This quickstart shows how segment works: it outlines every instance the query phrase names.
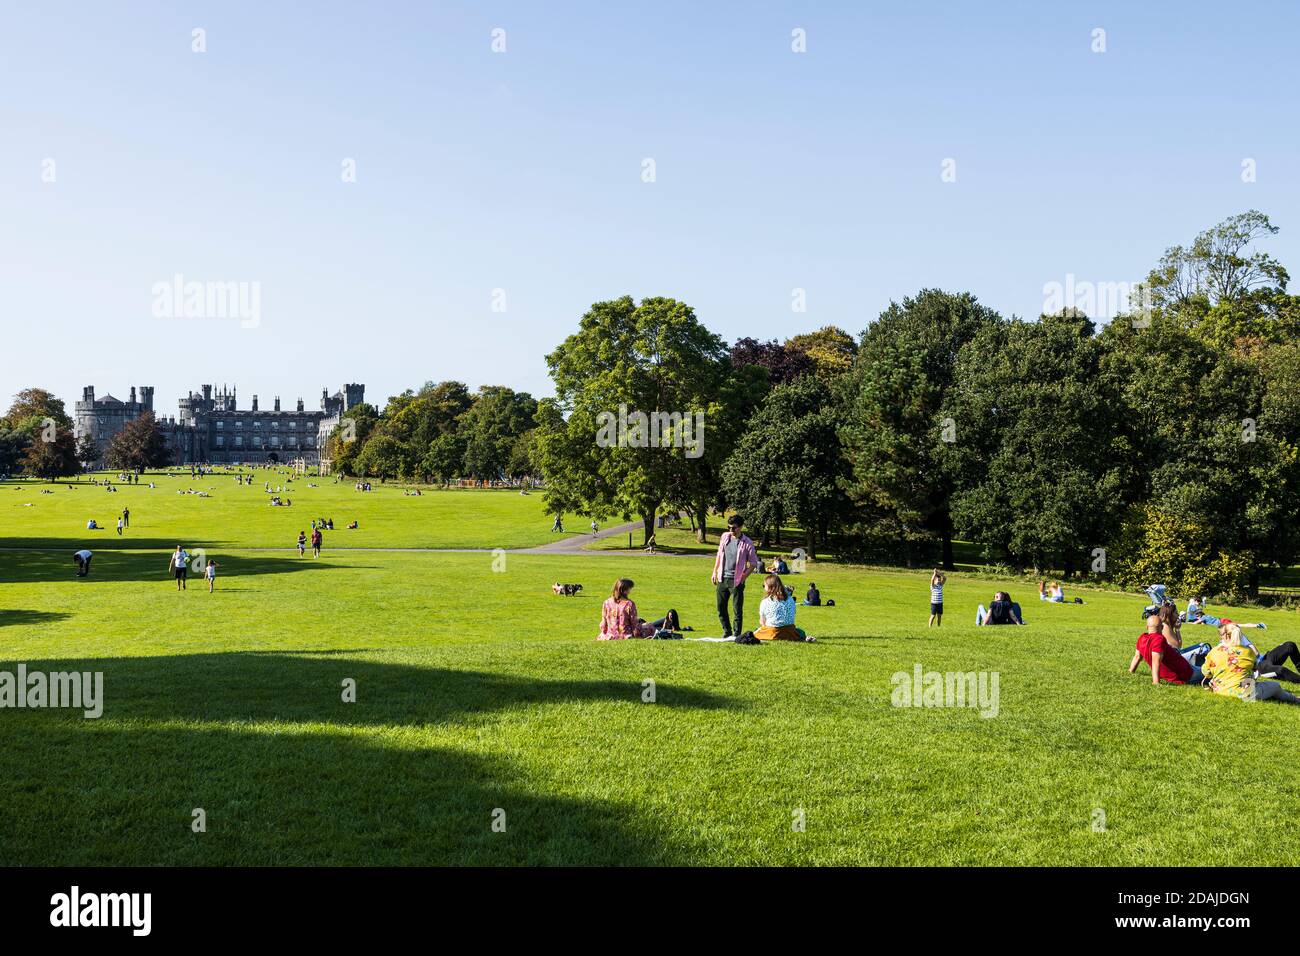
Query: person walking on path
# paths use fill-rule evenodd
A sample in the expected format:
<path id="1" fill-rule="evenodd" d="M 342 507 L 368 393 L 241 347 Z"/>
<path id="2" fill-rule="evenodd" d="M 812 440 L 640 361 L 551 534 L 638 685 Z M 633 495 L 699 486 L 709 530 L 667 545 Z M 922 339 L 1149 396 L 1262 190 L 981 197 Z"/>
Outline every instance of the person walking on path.
<path id="1" fill-rule="evenodd" d="M 297 547 L 300 557 L 305 557 L 305 548 L 307 543 L 307 539 L 304 532 L 300 531 L 297 541 Z"/>
<path id="2" fill-rule="evenodd" d="M 323 539 L 322 531 L 318 528 L 315 528 L 311 535 L 311 545 L 313 552 L 313 558 L 319 558 Z"/>
<path id="3" fill-rule="evenodd" d="M 755 546 L 751 539 L 743 533 L 744 519 L 739 515 L 732 515 L 728 520 L 728 530 L 721 536 L 711 577 L 715 588 L 718 617 L 723 629 L 723 638 L 738 636 L 743 632 L 743 616 L 744 584 L 747 577 L 759 567 Z M 730 602 L 734 624 L 728 614 L 728 602 Z"/>

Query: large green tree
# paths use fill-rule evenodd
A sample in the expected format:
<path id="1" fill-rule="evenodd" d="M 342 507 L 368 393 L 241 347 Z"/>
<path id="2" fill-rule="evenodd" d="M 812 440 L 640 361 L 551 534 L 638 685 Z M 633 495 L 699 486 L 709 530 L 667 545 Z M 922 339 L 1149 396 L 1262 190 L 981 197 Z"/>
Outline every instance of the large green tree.
<path id="1" fill-rule="evenodd" d="M 537 403 L 528 393 L 518 392 L 503 386 L 483 386 L 479 390 L 471 407 L 463 415 L 459 425 L 465 436 L 464 472 L 478 479 L 495 479 L 508 476 L 512 478 L 528 472 L 517 470 L 523 464 L 516 459 L 514 452 L 519 439 L 534 427 Z"/>
<path id="2" fill-rule="evenodd" d="M 841 436 L 852 466 L 845 488 L 860 510 L 859 536 L 872 542 L 874 550 L 890 551 L 910 563 L 939 547 L 942 564 L 951 568 L 953 527 L 950 506 L 956 472 L 950 459 L 952 431 L 941 413 L 956 382 L 956 367 L 960 350 L 981 331 L 999 322 L 996 312 L 980 304 L 973 295 L 928 289 L 889 307 L 864 331 L 853 367 L 837 382 L 842 398 Z"/>
<path id="3" fill-rule="evenodd" d="M 825 544 L 847 509 L 848 500 L 841 488 L 847 465 L 839 439 L 836 403 L 831 389 L 816 376 L 806 376 L 773 389 L 754 416 L 721 471 L 728 503 L 743 514 L 748 524 L 765 537 L 778 531 L 784 524 L 795 524 L 805 531 L 806 549 L 811 557 Z"/>
<path id="4" fill-rule="evenodd" d="M 602 518 L 614 513 L 641 518 L 646 542 L 653 533 L 654 518 L 693 461 L 702 456 L 709 440 L 721 385 L 731 370 L 724 341 L 703 326 L 688 305 L 669 298 L 647 298 L 638 303 L 627 297 L 594 304 L 582 318 L 578 330 L 546 357 L 564 426 L 544 429 L 538 437 L 539 455 L 547 482 L 547 501 L 553 510 L 564 504 Z"/>
<path id="5" fill-rule="evenodd" d="M 947 446 L 947 470 L 955 485 L 951 511 L 957 529 L 977 541 L 1000 548 L 1013 565 L 1063 569 L 1067 574 L 1093 566 L 1118 530 L 1135 465 L 1119 397 L 1120 386 L 1104 365 L 1106 350 L 1091 321 L 1079 313 L 1042 316 L 1038 322 L 1009 321 L 988 324 L 961 350 L 956 368 L 957 386 L 950 391 L 943 412 L 954 428 L 954 441 Z"/>

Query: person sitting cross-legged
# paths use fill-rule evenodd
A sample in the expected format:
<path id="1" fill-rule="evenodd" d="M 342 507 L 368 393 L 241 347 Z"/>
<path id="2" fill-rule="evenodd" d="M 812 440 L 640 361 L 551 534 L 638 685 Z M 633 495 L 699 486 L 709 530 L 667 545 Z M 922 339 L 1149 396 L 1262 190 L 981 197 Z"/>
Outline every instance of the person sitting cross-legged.
<path id="1" fill-rule="evenodd" d="M 752 633 L 759 641 L 769 641 L 773 640 L 811 642 L 816 639 L 808 636 L 802 629 L 795 627 L 796 602 L 792 594 L 784 585 L 780 577 L 775 574 L 768 574 L 764 579 L 764 596 L 759 606 L 760 627 Z"/>

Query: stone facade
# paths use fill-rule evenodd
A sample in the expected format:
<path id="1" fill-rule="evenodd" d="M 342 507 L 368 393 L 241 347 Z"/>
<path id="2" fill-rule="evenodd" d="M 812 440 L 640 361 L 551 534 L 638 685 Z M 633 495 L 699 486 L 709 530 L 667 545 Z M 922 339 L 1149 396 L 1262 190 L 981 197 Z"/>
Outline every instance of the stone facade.
<path id="1" fill-rule="evenodd" d="M 209 384 L 179 400 L 177 416 L 156 416 L 172 454 L 173 464 L 207 463 L 218 464 L 285 462 L 301 457 L 312 465 L 319 464 L 325 442 L 345 411 L 364 401 L 364 385 L 348 384 L 332 395 L 323 389 L 319 409 L 306 410 L 300 398 L 293 410 L 282 410 L 277 396 L 272 409 L 262 409 L 255 394 L 250 409 L 239 409 L 236 392 L 223 386 L 218 392 Z M 153 410 L 153 387 L 131 388 L 129 402 L 107 395 L 97 399 L 93 386 L 87 386 L 73 410 L 77 438 L 90 434 L 104 453 L 110 441 L 129 422 Z"/>

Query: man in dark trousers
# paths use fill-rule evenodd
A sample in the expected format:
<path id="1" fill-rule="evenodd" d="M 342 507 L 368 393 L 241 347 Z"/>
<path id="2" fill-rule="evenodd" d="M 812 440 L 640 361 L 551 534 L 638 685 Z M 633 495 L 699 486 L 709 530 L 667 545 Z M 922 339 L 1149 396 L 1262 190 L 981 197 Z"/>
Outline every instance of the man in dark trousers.
<path id="1" fill-rule="evenodd" d="M 87 549 L 83 549 L 74 553 L 74 561 L 76 565 L 76 575 L 79 577 L 85 577 L 88 575 L 92 557 L 92 552 Z"/>
<path id="2" fill-rule="evenodd" d="M 715 586 L 718 616 L 723 629 L 722 637 L 737 637 L 743 632 L 744 580 L 759 567 L 755 546 L 750 538 L 743 533 L 744 519 L 739 515 L 732 515 L 728 520 L 728 530 L 721 535 L 711 579 Z M 734 627 L 728 615 L 728 601 L 731 605 Z"/>

